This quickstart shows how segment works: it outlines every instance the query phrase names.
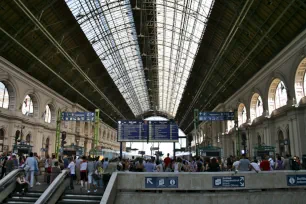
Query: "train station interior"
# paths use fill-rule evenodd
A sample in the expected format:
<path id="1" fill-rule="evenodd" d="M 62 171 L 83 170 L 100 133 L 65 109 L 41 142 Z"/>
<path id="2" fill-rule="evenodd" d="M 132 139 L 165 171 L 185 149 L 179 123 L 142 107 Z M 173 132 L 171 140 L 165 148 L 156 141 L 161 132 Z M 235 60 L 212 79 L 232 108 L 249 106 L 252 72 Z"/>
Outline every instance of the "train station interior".
<path id="1" fill-rule="evenodd" d="M 113 203 L 181 203 L 201 201 L 208 203 L 264 203 L 269 199 L 274 203 L 294 203 L 291 195 L 297 195 L 296 203 L 302 203 L 306 179 L 306 0 L 1 0 L 0 6 L 0 203 Z M 182 173 L 172 168 L 173 172 L 121 172 L 122 165 L 121 158 L 128 162 L 137 157 L 142 157 L 148 163 L 171 158 L 175 167 L 178 157 L 186 167 L 192 162 L 203 161 L 203 172 L 194 174 L 189 170 Z M 108 170 L 101 166 L 102 175 L 109 175 L 87 188 L 83 184 L 73 180 L 70 163 L 85 156 L 89 162 L 110 159 Z M 230 168 L 228 163 L 247 158 L 251 162 L 267 158 L 274 160 L 275 164 L 271 169 L 276 170 L 277 161 L 290 160 L 290 167 L 296 160 L 300 169 L 283 168 L 281 172 L 258 172 L 249 164 L 250 172 L 243 172 Z M 149 117 L 162 117 L 170 127 L 168 140 L 156 140 L 149 149 L 145 149 L 153 136 L 151 125 L 159 122 L 147 122 Z M 139 121 L 139 139 L 145 130 L 148 135 L 139 140 L 128 139 L 118 121 Z M 220 173 L 204 172 L 207 158 L 211 163 L 214 157 L 220 165 Z M 26 170 L 28 158 L 24 160 L 21 168 L 21 157 L 33 157 L 37 158 L 37 170 Z M 65 167 L 54 176 L 50 170 L 55 164 L 53 160 L 64 159 Z M 30 187 L 29 192 L 19 194 L 15 189 L 23 178 Z M 6 163 L 17 158 L 19 162 L 17 167 L 9 171 Z M 94 175 L 100 170 L 95 164 Z M 92 186 L 102 187 L 91 191 Z M 49 157 L 53 158 L 51 163 L 46 162 Z M 258 174 L 250 173 L 254 169 Z"/>

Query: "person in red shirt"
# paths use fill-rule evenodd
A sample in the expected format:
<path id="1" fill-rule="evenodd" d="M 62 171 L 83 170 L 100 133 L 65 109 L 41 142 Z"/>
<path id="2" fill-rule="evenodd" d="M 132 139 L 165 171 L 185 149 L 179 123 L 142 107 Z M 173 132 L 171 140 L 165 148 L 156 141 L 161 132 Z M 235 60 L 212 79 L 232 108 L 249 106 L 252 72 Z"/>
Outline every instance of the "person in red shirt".
<path id="1" fill-rule="evenodd" d="M 166 172 L 168 168 L 169 169 L 170 168 L 171 160 L 169 156 L 169 153 L 168 153 L 166 158 L 164 160 L 165 168 L 164 168 Z"/>
<path id="2" fill-rule="evenodd" d="M 260 163 L 260 167 L 262 171 L 270 171 L 270 162 L 268 161 L 268 157 L 265 157 L 263 161 Z"/>

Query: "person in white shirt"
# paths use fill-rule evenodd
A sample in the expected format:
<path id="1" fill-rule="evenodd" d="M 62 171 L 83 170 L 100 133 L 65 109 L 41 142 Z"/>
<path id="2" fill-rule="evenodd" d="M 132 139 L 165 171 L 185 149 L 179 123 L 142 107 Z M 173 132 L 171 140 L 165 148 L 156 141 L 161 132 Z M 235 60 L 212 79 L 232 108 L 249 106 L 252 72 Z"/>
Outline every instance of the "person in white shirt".
<path id="1" fill-rule="evenodd" d="M 250 163 L 251 165 L 252 167 L 253 165 L 252 172 L 257 171 L 257 173 L 261 171 L 260 166 L 259 167 L 258 162 L 256 158 L 255 160 Z"/>
<path id="2" fill-rule="evenodd" d="M 268 161 L 270 162 L 270 170 L 273 171 L 275 166 L 275 164 L 274 160 L 270 157 Z"/>
<path id="3" fill-rule="evenodd" d="M 70 189 L 74 190 L 72 189 L 74 189 L 73 181 L 75 177 L 75 164 L 72 158 L 70 158 L 68 159 L 70 163 L 69 164 L 67 168 L 70 170 Z"/>
<path id="4" fill-rule="evenodd" d="M 80 165 L 81 182 L 81 187 L 83 187 L 87 188 L 87 183 L 88 179 L 87 172 L 87 160 L 86 156 L 83 156 L 82 160 L 83 160 Z"/>
<path id="5" fill-rule="evenodd" d="M 79 184 L 81 179 L 80 172 L 80 165 L 82 161 L 82 160 L 79 156 L 76 160 L 75 165 L 76 163 L 76 170 L 77 184 Z"/>
<path id="6" fill-rule="evenodd" d="M 29 166 L 29 170 L 26 173 L 26 178 L 29 183 L 30 181 L 30 187 L 32 188 L 34 184 L 34 174 L 37 170 L 38 172 L 38 164 L 36 158 L 33 157 L 33 152 L 30 152 L 29 156 L 26 160 L 25 164 L 28 166 Z M 29 178 L 30 176 L 30 180 L 29 182 Z"/>
<path id="7" fill-rule="evenodd" d="M 240 163 L 240 162 L 241 161 L 237 160 L 233 163 L 233 167 L 231 167 L 235 170 L 237 170 Z"/>

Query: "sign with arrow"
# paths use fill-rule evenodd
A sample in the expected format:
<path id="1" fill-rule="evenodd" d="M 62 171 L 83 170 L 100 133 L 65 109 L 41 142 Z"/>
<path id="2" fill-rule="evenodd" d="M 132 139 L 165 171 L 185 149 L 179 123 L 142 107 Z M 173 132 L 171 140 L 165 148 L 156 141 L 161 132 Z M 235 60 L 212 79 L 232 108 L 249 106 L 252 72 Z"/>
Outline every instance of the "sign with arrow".
<path id="1" fill-rule="evenodd" d="M 178 177 L 145 177 L 145 188 L 178 188 Z"/>
<path id="2" fill-rule="evenodd" d="M 245 177 L 243 176 L 217 176 L 212 178 L 213 186 L 213 188 L 237 188 L 245 187 Z"/>

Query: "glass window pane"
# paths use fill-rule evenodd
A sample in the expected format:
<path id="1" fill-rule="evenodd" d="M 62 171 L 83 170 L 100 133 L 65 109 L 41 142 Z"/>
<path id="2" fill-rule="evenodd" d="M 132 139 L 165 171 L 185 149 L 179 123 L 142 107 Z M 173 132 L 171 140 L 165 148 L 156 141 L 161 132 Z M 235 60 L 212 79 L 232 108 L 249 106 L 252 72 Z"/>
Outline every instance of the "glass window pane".
<path id="1" fill-rule="evenodd" d="M 9 105 L 9 94 L 7 89 L 5 85 L 1 82 L 0 83 L 0 108 L 3 108 L 8 109 Z"/>
<path id="2" fill-rule="evenodd" d="M 33 116 L 33 103 L 32 99 L 28 94 L 24 99 L 22 106 L 22 113 L 25 115 L 29 116 Z"/>

